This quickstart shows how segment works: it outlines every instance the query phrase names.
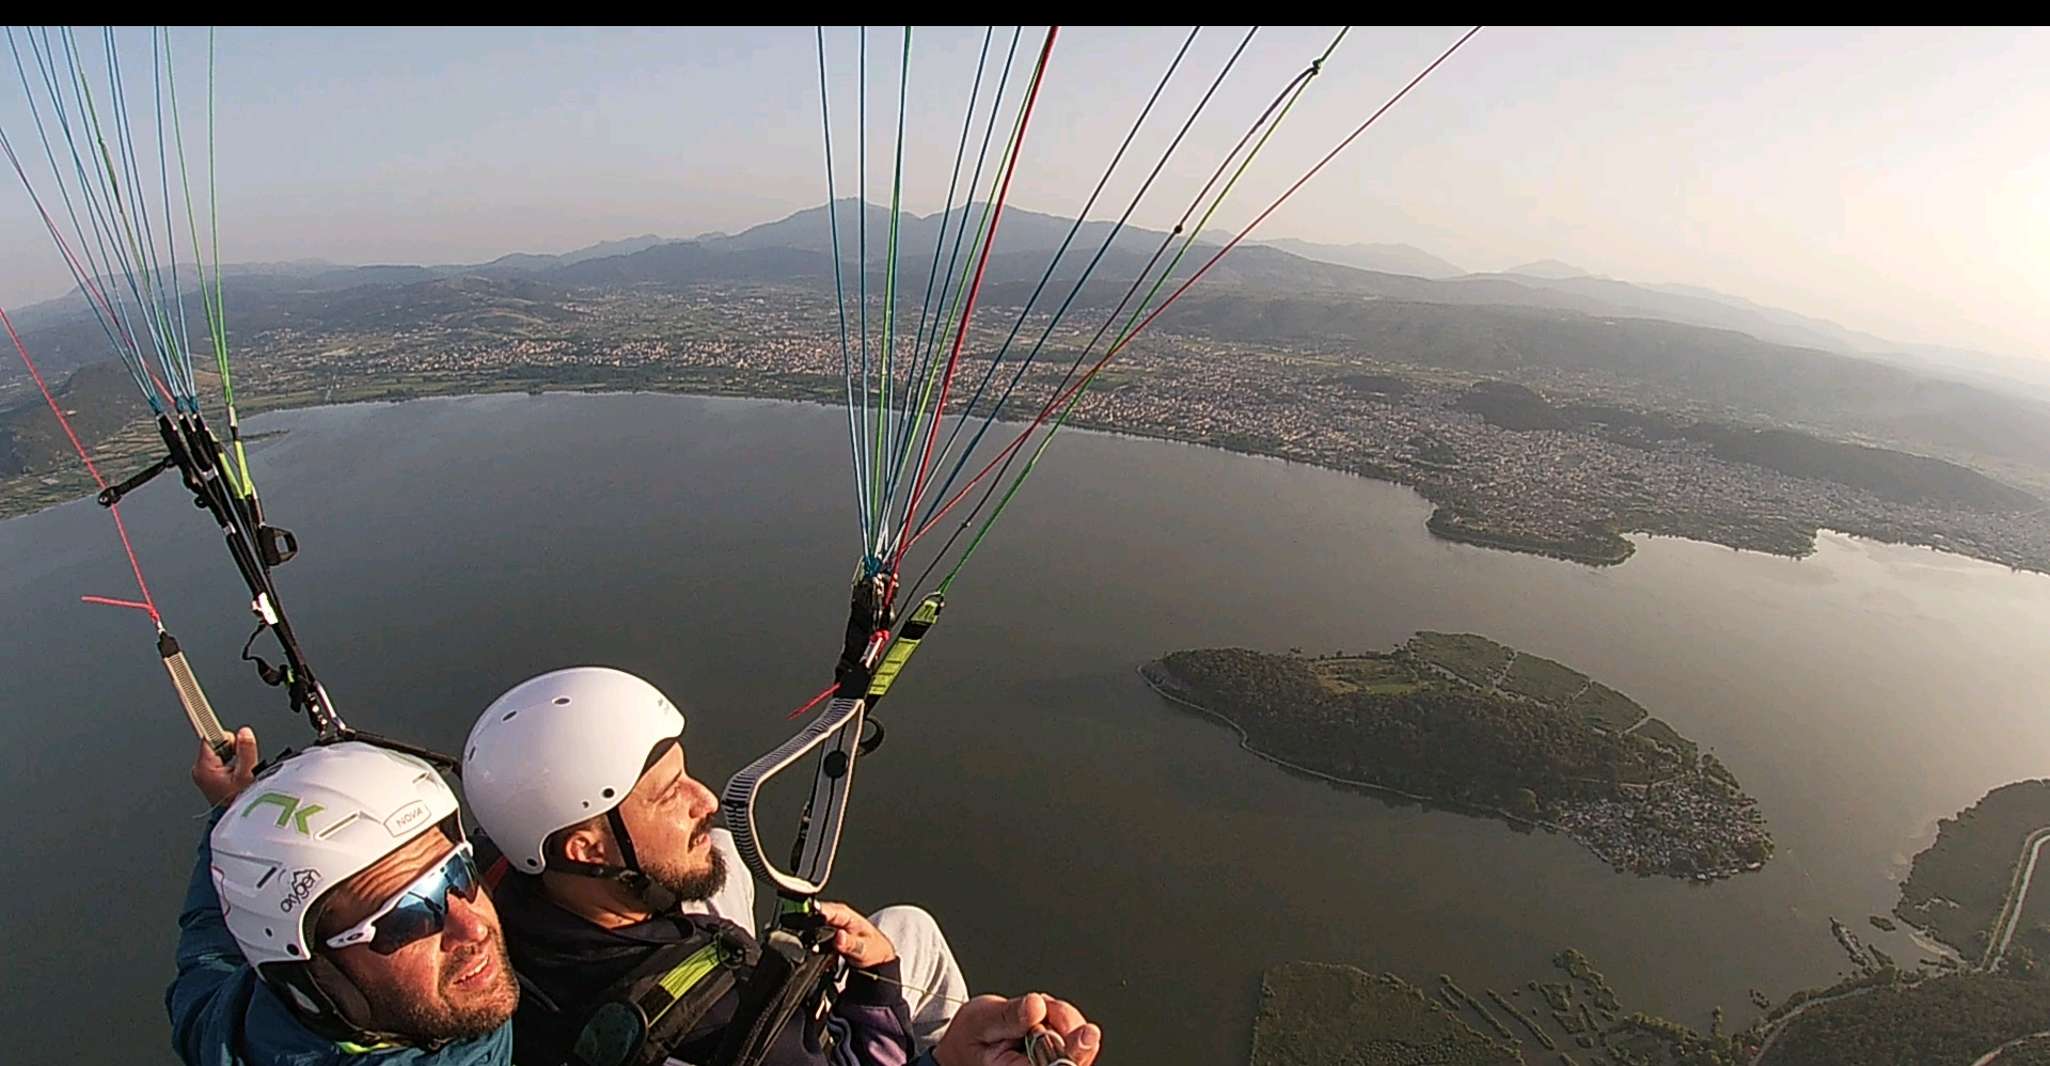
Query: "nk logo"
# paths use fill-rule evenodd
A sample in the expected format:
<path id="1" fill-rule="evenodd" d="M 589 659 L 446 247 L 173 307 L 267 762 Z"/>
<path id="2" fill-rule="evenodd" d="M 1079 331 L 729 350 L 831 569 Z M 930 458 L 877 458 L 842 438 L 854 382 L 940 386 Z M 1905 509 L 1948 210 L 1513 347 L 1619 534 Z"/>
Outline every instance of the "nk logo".
<path id="1" fill-rule="evenodd" d="M 246 818 L 259 807 L 269 805 L 277 807 L 276 826 L 282 828 L 290 822 L 295 830 L 303 835 L 311 835 L 307 819 L 324 809 L 323 805 L 317 804 L 302 805 L 298 797 L 276 792 L 266 792 L 246 806 L 241 816 Z"/>

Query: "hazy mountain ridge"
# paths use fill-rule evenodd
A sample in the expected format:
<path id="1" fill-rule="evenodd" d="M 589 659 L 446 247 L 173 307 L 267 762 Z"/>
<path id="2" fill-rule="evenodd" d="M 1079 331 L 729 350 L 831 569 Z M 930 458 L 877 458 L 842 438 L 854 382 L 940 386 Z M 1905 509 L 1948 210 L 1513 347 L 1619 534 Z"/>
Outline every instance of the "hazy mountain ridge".
<path id="1" fill-rule="evenodd" d="M 1401 244 L 1331 244 L 1281 238 L 1242 244 L 1209 279 L 1288 292 L 1310 287 L 1411 302 L 1551 308 L 1600 317 L 1626 315 L 1746 333 L 1762 341 L 1841 353 L 2050 400 L 2050 363 L 1944 347 L 1893 342 L 1819 318 L 1694 286 L 1639 284 L 1598 276 L 1557 260 L 1538 260 L 1501 273 L 1470 273 L 1421 249 Z M 689 279 L 768 280 L 780 268 L 799 278 L 830 276 L 825 266 L 773 255 L 726 260 L 676 253 L 579 273 L 555 273 L 587 263 L 637 256 L 659 248 L 690 244 L 707 253 L 767 253 L 777 249 L 830 256 L 836 221 L 842 258 L 848 264 L 861 260 L 865 226 L 869 269 L 880 272 L 891 224 L 888 207 L 846 200 L 805 209 L 732 235 L 709 232 L 687 240 L 649 234 L 598 243 L 557 255 L 515 252 L 481 264 L 336 266 L 315 260 L 226 266 L 223 272 L 243 285 L 288 280 L 316 289 L 408 284 L 463 274 L 546 277 L 568 284 L 675 283 Z M 992 285 L 1033 280 L 1073 225 L 1074 220 L 1010 205 L 1003 212 L 995 261 L 1039 259 L 1038 263 L 993 273 Z M 970 226 L 978 225 L 988 205 L 974 202 L 941 215 L 900 214 L 898 221 L 900 281 L 921 279 L 936 254 L 946 263 L 965 215 Z M 1070 274 L 1110 236 L 1113 223 L 1090 220 L 1075 233 L 1061 268 Z M 85 309 L 75 290 L 72 296 L 23 309 L 17 316 L 27 328 L 39 327 Z M 1147 255 L 1166 235 L 1160 231 L 1127 226 L 1119 235 L 1104 269 L 1134 248 Z M 1199 263 L 1230 237 L 1206 232 L 1188 257 Z M 1286 257 L 1252 262 L 1258 254 Z"/>
<path id="2" fill-rule="evenodd" d="M 1551 280 L 1562 280 L 1587 277 L 1591 277 L 1590 272 L 1576 266 L 1554 259 L 1546 258 L 1509 268 L 1501 273 L 1510 275 Z"/>
<path id="3" fill-rule="evenodd" d="M 1758 418 L 1957 457 L 1981 456 L 2042 470 L 2050 453 L 2050 407 L 1875 360 L 1778 342 L 1742 328 L 1768 312 L 1697 290 L 1657 290 L 1604 278 L 1471 275 L 1439 280 L 1311 260 L 1269 244 L 1235 248 L 1158 327 L 1250 343 L 1343 345 L 1373 359 L 1486 376 L 1597 374 L 1655 394 L 1656 405 L 1720 417 Z M 577 289 L 681 288 L 707 284 L 793 284 L 829 293 L 834 270 L 826 204 L 733 235 L 674 241 L 650 234 L 551 256 L 515 254 L 476 267 L 291 265 L 272 273 L 230 271 L 230 328 L 244 336 L 275 328 L 398 327 L 441 315 L 463 323 L 495 312 L 540 321 L 563 320 Z M 1072 219 L 1007 207 L 985 283 L 984 306 L 1014 316 L 1073 227 Z M 977 224 L 984 207 L 977 203 L 940 215 L 898 218 L 900 309 L 921 301 L 929 278 L 958 276 L 969 260 L 941 225 Z M 27 339 L 53 374 L 109 357 L 104 332 L 76 305 L 69 316 L 38 305 Z M 1075 307 L 1101 309 L 1117 301 L 1168 234 L 1126 226 L 1102 258 Z M 884 288 L 889 210 L 871 203 L 864 214 L 849 200 L 833 206 L 842 244 L 841 284 L 856 290 L 862 225 L 869 229 L 871 297 Z M 1047 285 L 1038 308 L 1050 312 L 1112 233 L 1111 223 L 1081 225 Z M 1177 282 L 1209 259 L 1216 246 L 1199 242 L 1176 266 Z M 1783 328 L 1810 337 L 1825 324 L 1784 313 Z M 197 300 L 188 295 L 188 319 L 204 322 Z"/>

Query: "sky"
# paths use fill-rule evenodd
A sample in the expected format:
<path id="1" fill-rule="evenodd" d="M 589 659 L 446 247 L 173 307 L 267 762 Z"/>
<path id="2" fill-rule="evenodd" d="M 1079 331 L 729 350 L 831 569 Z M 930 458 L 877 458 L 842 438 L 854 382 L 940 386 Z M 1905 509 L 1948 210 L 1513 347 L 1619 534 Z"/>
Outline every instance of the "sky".
<path id="1" fill-rule="evenodd" d="M 1260 227 L 1254 237 L 1409 243 L 1477 272 L 1548 258 L 1626 281 L 1699 285 L 1889 337 L 2050 360 L 2050 30 L 1553 29 L 1492 27 L 1484 30 Z M 824 201 L 826 182 L 818 33 L 812 29 L 219 29 L 214 147 L 223 261 L 478 262 L 513 251 L 558 252 L 629 235 L 736 231 Z M 1062 28 L 1032 114 L 1008 203 L 1053 214 L 1076 214 L 1186 42 L 1187 50 L 1089 216 L 1114 219 L 1242 40 L 1245 28 Z M 979 64 L 983 72 L 968 167 L 1005 60 L 1017 40 L 996 138 L 1005 137 L 1046 32 L 1044 27 L 913 29 L 904 92 L 902 206 L 924 214 L 942 208 Z M 1206 228 L 1237 230 L 1461 34 L 1464 27 L 1351 29 Z M 835 191 L 887 204 L 892 192 L 905 30 L 872 26 L 865 42 L 853 27 L 823 31 Z M 1331 44 L 1336 26 L 1259 29 L 1133 217 L 1143 225 L 1170 226 L 1230 147 L 1283 87 Z M 0 185 L 0 303 L 17 306 L 65 293 L 72 281 L 27 195 L 9 173 Z M 208 31 L 181 28 L 168 39 L 181 121 L 203 216 Z M 40 139 L 11 55 L 0 62 L 0 123 L 40 193 L 53 194 Z M 154 152 L 149 30 L 116 35 L 136 144 Z M 105 86 L 105 49 L 98 30 L 76 33 L 82 70 Z M 46 109 L 24 30 L 13 42 Z"/>

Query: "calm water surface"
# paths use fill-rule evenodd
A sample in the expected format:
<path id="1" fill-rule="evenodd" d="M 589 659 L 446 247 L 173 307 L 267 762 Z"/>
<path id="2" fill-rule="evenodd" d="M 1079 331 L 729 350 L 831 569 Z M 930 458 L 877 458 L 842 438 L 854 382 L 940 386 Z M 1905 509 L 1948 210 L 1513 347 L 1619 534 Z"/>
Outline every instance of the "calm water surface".
<path id="1" fill-rule="evenodd" d="M 1304 957 L 1504 988 L 1540 974 L 1562 946 L 1586 950 L 1631 1004 L 1703 1025 L 1714 1004 L 1748 1018 L 1745 993 L 1828 981 L 1843 967 L 1826 924 L 1836 914 L 1905 959 L 1910 945 L 1866 929 L 1935 823 L 1996 784 L 2050 773 L 2050 579 L 1924 551 L 1825 535 L 1817 555 L 1797 562 L 1678 540 L 1646 539 L 1631 562 L 1606 570 L 1443 543 L 1424 531 L 1429 505 L 1406 489 L 1315 469 L 1172 444 L 1075 433 L 1057 445 L 953 592 L 945 618 L 885 707 L 890 741 L 864 769 L 834 891 L 865 906 L 916 899 L 937 913 L 980 989 L 1057 988 L 1102 1020 L 1119 1062 L 1225 1066 L 1244 1062 L 1261 968 Z M 689 706 L 692 769 L 714 783 L 787 733 L 783 714 L 828 678 L 856 541 L 842 411 L 779 403 L 633 395 L 490 396 L 279 413 L 255 428 L 290 430 L 255 455 L 267 505 L 306 545 L 279 578 L 307 650 L 350 720 L 452 750 L 484 703 L 522 676 L 564 664 L 606 662 L 645 674 Z M 1707 887 L 1616 874 L 1570 840 L 1347 792 L 1289 775 L 1238 750 L 1233 733 L 1153 698 L 1134 670 L 1164 650 L 1222 644 L 1317 651 L 1386 647 L 1419 628 L 1475 632 L 1568 663 L 1626 692 L 1721 757 L 1765 807 L 1781 849 L 1763 872 Z M 126 595 L 125 570 L 106 517 L 85 501 L 0 525 L 0 710 L 13 733 L 0 752 L 7 798 L 4 1020 L 17 1032 L 57 1033 L 65 1060 L 171 1061 L 161 1000 L 201 805 L 185 779 L 190 743 L 139 615 L 77 604 L 80 592 Z M 155 591 L 225 718 L 253 722 L 269 747 L 305 733 L 234 657 L 250 626 L 213 527 L 165 481 L 125 507 Z"/>

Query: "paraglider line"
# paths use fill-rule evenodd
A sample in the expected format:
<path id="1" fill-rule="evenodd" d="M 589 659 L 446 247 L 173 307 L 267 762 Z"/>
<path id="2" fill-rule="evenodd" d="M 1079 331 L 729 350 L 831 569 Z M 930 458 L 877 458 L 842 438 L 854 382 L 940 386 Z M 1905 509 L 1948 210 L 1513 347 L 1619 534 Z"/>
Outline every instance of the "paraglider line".
<path id="1" fill-rule="evenodd" d="M 912 43 L 911 26 L 904 27 L 900 75 L 899 110 L 896 134 L 890 217 L 887 242 L 882 334 L 878 373 L 879 398 L 876 441 L 887 457 L 887 442 L 896 436 L 895 423 L 901 419 L 893 413 L 892 398 L 894 382 L 891 366 L 895 345 L 895 311 L 897 303 L 896 282 L 902 200 L 904 132 L 908 100 L 908 77 Z"/>
<path id="2" fill-rule="evenodd" d="M 838 681 L 828 686 L 804 704 L 786 715 L 786 720 L 800 717 L 814 708 L 831 696 L 839 687 Z"/>
<path id="3" fill-rule="evenodd" d="M 945 244 L 966 147 L 972 127 L 975 108 L 986 69 L 989 47 L 993 39 L 994 26 L 989 26 L 986 31 L 957 149 L 957 153 L 950 176 L 947 200 L 940 215 L 940 224 L 936 229 L 936 240 L 913 343 L 914 379 L 917 375 L 919 358 L 925 349 L 926 328 L 932 309 L 932 297 L 939 274 L 941 251 Z M 974 182 L 970 181 L 971 196 Z"/>
<path id="4" fill-rule="evenodd" d="M 973 281 L 968 291 L 956 337 L 941 383 L 939 397 L 934 409 L 932 430 L 927 436 L 918 474 L 905 513 L 903 527 L 891 566 L 894 572 L 901 564 L 905 543 L 930 473 L 934 443 L 974 308 L 975 303 L 994 243 L 1011 180 L 1016 174 L 1018 157 L 1058 31 L 1059 26 L 1049 26 L 1011 151 L 1011 162 L 1005 173 L 992 214 L 989 234 L 983 245 Z"/>
<path id="5" fill-rule="evenodd" d="M 4 151 L 61 253 L 83 291 L 100 301 L 100 306 L 93 306 L 90 298 L 86 301 L 98 319 L 103 306 L 111 316 L 112 308 L 105 295 L 81 264 L 37 195 L 4 132 L 0 129 L 0 151 Z M 168 400 L 172 395 L 147 364 L 130 358 L 129 350 L 116 341 L 115 350 L 155 412 L 159 408 L 151 388 L 152 383 Z M 112 341 L 118 324 L 103 318 L 100 322 Z M 127 333 L 124 327 L 120 332 L 124 339 Z"/>
<path id="6" fill-rule="evenodd" d="M 4 309 L 0 309 L 0 322 L 54 416 L 99 489 L 106 490 L 107 483 L 53 396 L 42 374 L 19 337 Z M 142 597 L 141 608 L 161 627 L 161 619 L 145 580 L 136 554 L 117 505 L 109 505 L 108 509 L 113 518 L 117 532 Z M 137 606 L 127 601 L 120 601 L 117 605 Z"/>
<path id="7" fill-rule="evenodd" d="M 845 309 L 844 286 L 837 218 L 837 209 L 832 154 L 832 143 L 825 45 L 822 26 L 817 29 L 820 81 L 820 94 L 828 201 L 827 200 L 840 344 L 846 390 L 849 433 L 856 492 L 858 517 L 864 545 L 869 539 L 869 519 L 866 498 L 866 483 L 856 423 L 851 357 Z"/>
<path id="8" fill-rule="evenodd" d="M 1321 56 L 1300 72 L 1277 94 L 1220 162 L 1210 177 L 1195 195 L 1173 228 L 1167 232 L 1111 312 L 1085 346 L 1078 352 L 1027 431 L 1027 436 L 1061 404 L 1061 394 L 1104 336 L 1117 321 L 1177 237 L 1186 232 L 1190 234 L 1133 313 L 1132 320 L 1136 320 L 1145 306 L 1157 294 L 1210 216 L 1223 201 L 1236 181 L 1280 123 L 1300 94 L 1343 39 L 1346 31 L 1341 31 Z M 968 514 L 928 564 L 916 584 L 920 586 L 989 504 L 1020 451 L 1017 447 L 1007 447 L 990 466 L 996 466 L 996 474 Z M 945 589 L 973 553 L 1035 463 L 1039 453 L 1035 452 L 1024 473 L 1012 482 L 990 517 L 986 519 L 941 584 Z M 1238 170 L 1213 200 L 1202 221 L 1192 229 L 1188 223 L 1235 161 L 1239 162 Z M 959 499 L 950 500 L 945 508 L 940 507 L 936 498 L 934 507 L 922 521 L 921 534 L 946 510 L 951 508 Z M 983 434 L 978 433 L 978 437 L 949 473 L 946 484 L 950 486 Z M 968 489 L 988 475 L 990 468 L 986 467 L 963 489 Z M 1066 415 L 1063 411 L 1062 419 L 1055 421 L 1048 437 L 1059 428 Z M 1241 162 L 1239 155 L 1250 143 L 1252 148 Z M 994 421 L 985 419 L 984 430 Z M 1256 135 L 1260 137 L 1259 143 L 1253 143 Z M 945 498 L 944 488 L 939 497 Z"/>
<path id="9" fill-rule="evenodd" d="M 921 357 L 920 410 L 895 452 L 896 458 L 883 494 L 886 514 L 914 454 L 916 438 L 939 377 L 941 342 L 950 322 L 958 322 L 962 301 L 970 283 L 979 250 L 988 239 L 999 185 L 1012 157 L 1013 138 L 1008 135 L 997 158 L 991 186 L 975 223 L 975 236 L 969 243 L 967 260 L 957 280 L 949 284 L 940 306 L 940 315 L 927 338 L 926 348 Z M 1016 27 L 978 153 L 977 165 L 969 184 L 969 201 L 964 207 L 949 256 L 947 275 L 950 279 L 961 248 L 961 240 L 968 232 L 974 190 L 987 161 L 995 126 L 1002 113 L 1002 104 L 1018 44 L 1022 37 L 1022 27 Z M 1021 103 L 1018 113 L 1021 123 L 1025 112 Z"/>
<path id="10" fill-rule="evenodd" d="M 1470 40 L 1482 27 L 1475 25 L 1385 102 L 1290 186 L 1133 329 L 1099 359 L 1084 376 L 1042 410 L 1032 424 L 943 507 L 909 540 L 913 543 L 924 534 L 1003 458 L 1015 452 L 1046 418 L 1053 408 L 1069 401 L 1125 346 L 1186 292 L 1226 255 L 1297 191 L 1363 134 L 1404 97 Z"/>
<path id="11" fill-rule="evenodd" d="M 80 600 L 85 603 L 131 609 L 141 610 L 150 614 L 152 618 L 156 618 L 155 608 L 150 604 L 141 602 L 94 595 L 81 595 Z"/>
<path id="12" fill-rule="evenodd" d="M 935 501 L 944 498 L 961 471 L 970 460 L 1020 382 L 1076 300 L 1137 208 L 1240 57 L 1259 28 L 1254 26 L 1247 33 L 1183 124 L 1090 261 L 1085 267 L 1061 305 L 1055 312 L 988 412 L 964 451 L 960 454 L 935 493 Z M 957 423 L 940 451 L 939 463 L 944 463 L 965 426 L 967 414 Z M 964 407 L 964 412 L 972 414 L 995 368 L 994 360 L 976 394 Z M 1140 277 L 1150 271 L 1154 261 L 1149 261 Z M 1117 311 L 1112 312 L 1113 319 L 1123 309 L 1122 301 Z M 1010 346 L 1007 339 L 1005 350 Z"/>

